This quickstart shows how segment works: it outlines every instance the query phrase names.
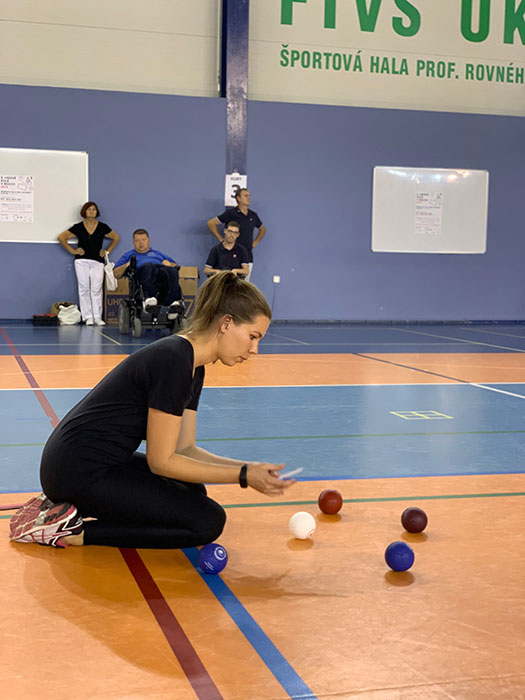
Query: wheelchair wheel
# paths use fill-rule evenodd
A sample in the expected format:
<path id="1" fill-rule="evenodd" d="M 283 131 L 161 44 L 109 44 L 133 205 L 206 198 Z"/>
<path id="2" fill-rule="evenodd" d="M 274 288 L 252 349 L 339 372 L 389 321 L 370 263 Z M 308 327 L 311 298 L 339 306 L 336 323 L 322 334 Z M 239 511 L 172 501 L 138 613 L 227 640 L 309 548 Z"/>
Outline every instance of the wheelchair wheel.
<path id="1" fill-rule="evenodd" d="M 119 332 L 122 334 L 128 334 L 130 329 L 130 313 L 129 302 L 125 301 L 122 301 L 119 306 L 118 313 L 118 322 Z"/>
<path id="2" fill-rule="evenodd" d="M 132 336 L 136 338 L 138 338 L 142 336 L 142 324 L 140 318 L 136 317 L 135 317 L 133 321 L 132 332 Z"/>

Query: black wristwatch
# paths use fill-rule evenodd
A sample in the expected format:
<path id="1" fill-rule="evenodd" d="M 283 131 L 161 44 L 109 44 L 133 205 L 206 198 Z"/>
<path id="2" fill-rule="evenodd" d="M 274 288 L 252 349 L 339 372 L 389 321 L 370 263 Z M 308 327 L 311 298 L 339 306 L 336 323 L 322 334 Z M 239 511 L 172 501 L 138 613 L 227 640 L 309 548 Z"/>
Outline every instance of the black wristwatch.
<path id="1" fill-rule="evenodd" d="M 241 467 L 239 475 L 239 483 L 241 488 L 247 488 L 248 486 L 247 474 L 248 466 L 249 465 L 245 464 Z"/>

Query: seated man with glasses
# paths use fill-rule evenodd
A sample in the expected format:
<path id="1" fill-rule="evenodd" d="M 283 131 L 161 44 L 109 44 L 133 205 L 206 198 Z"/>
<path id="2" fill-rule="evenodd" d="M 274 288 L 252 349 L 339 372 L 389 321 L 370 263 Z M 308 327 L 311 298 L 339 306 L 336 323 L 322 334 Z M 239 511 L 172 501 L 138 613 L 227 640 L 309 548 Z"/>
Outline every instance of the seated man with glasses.
<path id="1" fill-rule="evenodd" d="M 232 221 L 226 224 L 224 231 L 224 239 L 210 250 L 204 269 L 205 275 L 209 277 L 222 270 L 230 270 L 243 278 L 247 276 L 249 272 L 249 256 L 247 250 L 241 245 L 237 243 L 240 232 L 239 222 Z"/>

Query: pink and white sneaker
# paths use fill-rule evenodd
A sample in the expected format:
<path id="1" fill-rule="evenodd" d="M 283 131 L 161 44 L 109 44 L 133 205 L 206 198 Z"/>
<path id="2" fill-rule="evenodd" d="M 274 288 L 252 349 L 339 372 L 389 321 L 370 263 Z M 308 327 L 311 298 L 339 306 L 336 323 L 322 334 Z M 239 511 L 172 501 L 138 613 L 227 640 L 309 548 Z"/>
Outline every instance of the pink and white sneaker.
<path id="1" fill-rule="evenodd" d="M 79 534 L 83 529 L 83 522 L 75 506 L 69 503 L 54 503 L 43 494 L 31 499 L 18 510 L 10 521 L 10 539 L 17 542 L 27 542 L 56 547 L 64 548 L 68 545 L 60 538 L 70 535 Z"/>

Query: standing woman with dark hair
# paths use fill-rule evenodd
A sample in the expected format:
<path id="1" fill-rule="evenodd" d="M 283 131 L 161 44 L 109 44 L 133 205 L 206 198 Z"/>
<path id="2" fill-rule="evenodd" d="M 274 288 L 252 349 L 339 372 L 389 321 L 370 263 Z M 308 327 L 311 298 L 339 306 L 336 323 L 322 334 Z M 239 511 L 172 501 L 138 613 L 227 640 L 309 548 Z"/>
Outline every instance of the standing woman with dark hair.
<path id="1" fill-rule="evenodd" d="M 283 465 L 235 460 L 214 455 L 195 445 L 197 410 L 207 364 L 219 361 L 228 367 L 244 362 L 258 353 L 258 345 L 270 324 L 271 310 L 257 287 L 224 270 L 208 280 L 200 289 L 190 324 L 182 333 L 159 340 L 135 352 L 118 365 L 75 407 L 65 416 L 50 437 L 43 451 L 40 474 L 44 493 L 23 506 L 11 520 L 11 539 L 20 542 L 36 542 L 57 547 L 94 544 L 130 548 L 181 548 L 206 544 L 218 538 L 224 527 L 226 516 L 222 507 L 206 495 L 205 483 L 237 483 L 242 488 L 250 487 L 268 496 L 279 496 L 296 481 L 278 477 Z M 146 454 L 135 452 L 145 438 Z"/>
<path id="2" fill-rule="evenodd" d="M 83 221 L 72 226 L 58 236 L 58 240 L 69 253 L 75 256 L 75 271 L 77 275 L 80 310 L 86 325 L 106 325 L 102 319 L 104 268 L 104 255 L 111 252 L 120 240 L 120 236 L 106 224 L 96 220 L 100 213 L 98 207 L 95 202 L 89 201 L 82 206 L 80 213 Z M 73 236 L 77 238 L 77 247 L 73 248 L 67 241 Z M 112 239 L 110 245 L 104 250 L 104 238 Z"/>

